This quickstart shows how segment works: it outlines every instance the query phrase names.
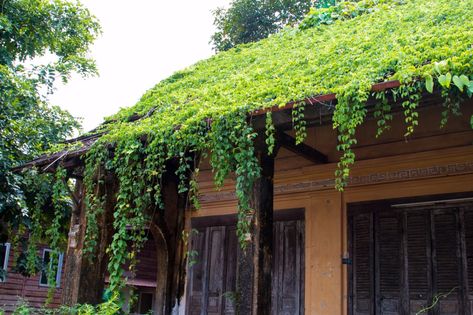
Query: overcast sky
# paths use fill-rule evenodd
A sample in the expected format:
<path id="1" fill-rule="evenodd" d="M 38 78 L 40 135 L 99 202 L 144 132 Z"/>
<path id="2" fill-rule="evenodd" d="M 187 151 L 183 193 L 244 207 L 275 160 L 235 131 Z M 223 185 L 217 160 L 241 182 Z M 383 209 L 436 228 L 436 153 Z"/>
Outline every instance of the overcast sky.
<path id="1" fill-rule="evenodd" d="M 211 47 L 208 43 L 211 35 L 214 31 L 212 15 L 210 11 L 220 6 L 228 6 L 229 0 L 137 0 L 133 1 L 115 0 L 82 0 L 81 2 L 99 19 L 103 29 L 103 35 L 95 42 L 90 55 L 96 60 L 100 73 L 100 77 L 83 79 L 75 76 L 66 86 L 58 85 L 57 91 L 50 99 L 52 104 L 59 105 L 68 110 L 76 117 L 83 117 L 84 131 L 88 131 L 101 123 L 104 117 L 117 112 L 120 107 L 128 107 L 134 105 L 145 91 L 173 73 L 213 54 Z"/>

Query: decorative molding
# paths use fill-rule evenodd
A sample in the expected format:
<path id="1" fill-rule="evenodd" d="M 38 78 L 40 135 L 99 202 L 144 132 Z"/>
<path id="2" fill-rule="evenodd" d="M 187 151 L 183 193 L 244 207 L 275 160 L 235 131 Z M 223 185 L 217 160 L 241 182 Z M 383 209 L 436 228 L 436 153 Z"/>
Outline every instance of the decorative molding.
<path id="1" fill-rule="evenodd" d="M 473 173 L 473 161 L 469 162 L 449 164 L 445 165 L 432 166 L 423 168 L 404 169 L 395 171 L 379 172 L 366 175 L 356 176 L 351 177 L 349 181 L 349 186 L 358 186 L 369 185 L 393 182 L 406 181 L 421 179 Z M 273 188 L 276 195 L 280 195 L 290 193 L 320 190 L 334 187 L 334 179 L 318 179 L 320 180 L 306 181 L 277 185 Z M 224 201 L 235 200 L 236 196 L 235 191 L 218 192 L 203 194 L 200 199 L 202 203 L 206 203 Z"/>

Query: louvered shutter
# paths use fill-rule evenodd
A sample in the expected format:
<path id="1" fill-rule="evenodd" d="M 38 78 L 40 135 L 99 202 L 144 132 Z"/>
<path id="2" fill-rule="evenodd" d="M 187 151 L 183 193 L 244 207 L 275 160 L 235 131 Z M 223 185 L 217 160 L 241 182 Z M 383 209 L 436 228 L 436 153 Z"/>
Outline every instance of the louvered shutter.
<path id="1" fill-rule="evenodd" d="M 407 267 L 410 314 L 415 314 L 425 307 L 431 299 L 430 289 L 431 287 L 431 268 L 430 245 L 430 214 L 426 211 L 417 211 L 407 211 L 406 216 L 406 223 L 407 255 L 408 265 Z"/>
<path id="2" fill-rule="evenodd" d="M 473 314 L 473 206 L 470 205 L 469 207 L 464 207 L 464 219 L 465 241 L 465 250 L 467 269 L 467 285 L 468 287 L 466 307 L 470 309 L 470 314 Z"/>
<path id="3" fill-rule="evenodd" d="M 366 211 L 367 206 L 350 209 L 350 245 L 353 264 L 351 268 L 350 286 L 352 294 L 349 311 L 354 314 L 415 314 L 427 307 L 431 308 L 422 314 L 435 315 L 472 315 L 473 284 L 473 203 L 440 202 L 428 206 L 420 204 L 412 206 L 392 207 L 383 209 L 383 203 L 370 205 L 371 211 Z"/>
<path id="4" fill-rule="evenodd" d="M 447 315 L 453 315 L 462 314 L 460 302 L 461 278 L 461 263 L 459 237 L 459 224 L 457 220 L 457 211 L 449 209 L 450 210 L 436 210 L 432 212 L 432 239 L 433 248 L 432 252 L 433 270 L 433 281 L 434 295 L 443 294 L 449 295 L 441 299 L 436 307 L 438 314 Z"/>
<path id="5" fill-rule="evenodd" d="M 400 217 L 397 212 L 389 211 L 376 213 L 375 223 L 376 241 L 375 245 L 376 251 L 375 261 L 377 270 L 376 274 L 377 292 L 376 297 L 377 303 L 377 314 L 396 315 L 400 313 L 402 307 L 401 302 L 401 271 L 402 257 L 401 246 L 402 238 Z"/>
<path id="6" fill-rule="evenodd" d="M 352 264 L 352 300 L 353 306 L 352 310 L 354 315 L 369 315 L 374 313 L 374 275 L 373 252 L 373 213 L 362 213 L 354 215 L 351 219 L 352 221 L 352 255 L 353 259 Z"/>

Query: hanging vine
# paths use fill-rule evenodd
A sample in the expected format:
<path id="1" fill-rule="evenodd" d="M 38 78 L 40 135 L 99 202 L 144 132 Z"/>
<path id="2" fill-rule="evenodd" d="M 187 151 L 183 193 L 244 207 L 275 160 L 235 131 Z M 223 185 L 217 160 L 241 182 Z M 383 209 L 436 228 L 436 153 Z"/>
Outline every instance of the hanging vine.
<path id="1" fill-rule="evenodd" d="M 104 145 L 95 145 L 88 151 L 85 162 L 86 166 L 84 173 L 84 182 L 86 190 L 85 198 L 86 210 L 86 218 L 87 222 L 85 236 L 85 243 L 83 247 L 84 254 L 91 260 L 94 258 L 94 251 L 98 244 L 99 230 L 98 218 L 104 211 L 105 202 L 104 181 L 105 173 L 110 163 L 106 165 L 108 157 L 108 148 Z"/>
<path id="2" fill-rule="evenodd" d="M 46 235 L 49 239 L 49 245 L 51 249 L 48 266 L 42 266 L 46 269 L 47 279 L 47 283 L 49 287 L 48 294 L 45 304 L 49 304 L 52 300 L 56 287 L 56 279 L 59 257 L 64 248 L 64 237 L 62 229 L 65 219 L 68 215 L 72 206 L 67 185 L 67 171 L 60 167 L 56 170 L 52 198 L 52 203 L 54 211 L 54 215 L 50 226 L 46 232 Z"/>

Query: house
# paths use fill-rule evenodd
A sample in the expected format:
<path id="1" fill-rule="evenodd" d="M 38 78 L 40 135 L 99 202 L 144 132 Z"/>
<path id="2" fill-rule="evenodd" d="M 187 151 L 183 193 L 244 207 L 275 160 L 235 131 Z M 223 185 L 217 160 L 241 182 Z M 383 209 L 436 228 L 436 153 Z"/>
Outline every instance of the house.
<path id="1" fill-rule="evenodd" d="M 473 92 L 472 1 L 411 0 L 403 1 L 365 1 L 340 9 L 343 14 L 331 14 L 329 26 L 317 11 L 307 18 L 302 29 L 288 30 L 260 42 L 224 52 L 174 75 L 147 92 L 136 106 L 118 113 L 96 132 L 74 140 L 82 146 L 39 158 L 24 166 L 64 167 L 76 181 L 68 247 L 65 257 L 66 277 L 61 299 L 65 304 L 101 302 L 108 262 L 123 262 L 106 250 L 123 254 L 117 244 L 131 231 L 138 233 L 146 227 L 154 242 L 157 268 L 145 274 L 156 283 L 152 304 L 155 314 L 236 314 L 419 314 L 471 314 L 473 310 L 473 135 L 472 127 L 473 103 L 468 97 Z M 83 255 L 87 223 L 85 168 L 101 178 L 91 180 L 103 198 L 102 211 L 95 214 L 98 230 L 93 262 Z"/>
<path id="2" fill-rule="evenodd" d="M 0 309 L 8 314 L 15 310 L 19 305 L 25 304 L 35 308 L 56 308 L 62 305 L 61 300 L 63 286 L 63 279 L 68 276 L 64 271 L 64 254 L 60 254 L 57 261 L 55 282 L 57 287 L 52 292 L 52 299 L 48 301 L 48 292 L 50 288 L 47 277 L 47 268 L 51 268 L 50 262 L 50 258 L 51 249 L 44 245 L 39 246 L 37 254 L 41 259 L 41 268 L 36 274 L 29 276 L 22 274 L 22 270 L 19 270 L 19 265 L 16 260 L 21 253 L 14 254 L 18 248 L 9 243 L 0 244 L 0 264 L 3 271 L 0 281 Z M 155 245 L 151 235 L 138 256 L 140 263 L 137 271 L 133 278 L 127 283 L 127 287 L 124 289 L 125 295 L 131 293 L 130 289 L 133 288 L 133 294 L 137 295 L 137 300 L 133 305 L 132 313 L 137 314 L 145 314 L 152 310 L 154 305 L 153 298 L 155 294 L 156 283 L 154 277 L 157 272 L 157 267 L 155 254 L 156 252 Z"/>
<path id="3" fill-rule="evenodd" d="M 63 264 L 63 255 L 59 256 L 57 261 L 55 282 L 57 287 L 50 302 L 46 304 L 49 288 L 46 270 L 51 267 L 49 262 L 51 250 L 45 246 L 38 246 L 38 255 L 41 259 L 41 270 L 35 275 L 29 277 L 24 275 L 18 270 L 15 258 L 15 252 L 16 248 L 9 243 L 0 244 L 0 264 L 3 270 L 0 283 L 0 309 L 6 312 L 11 312 L 23 301 L 27 301 L 29 305 L 40 308 L 45 306 L 52 307 L 57 307 L 60 305 L 62 289 L 61 280 L 64 275 Z"/>

